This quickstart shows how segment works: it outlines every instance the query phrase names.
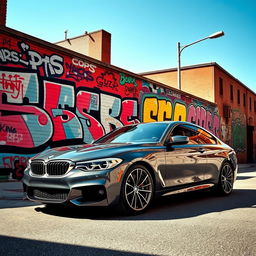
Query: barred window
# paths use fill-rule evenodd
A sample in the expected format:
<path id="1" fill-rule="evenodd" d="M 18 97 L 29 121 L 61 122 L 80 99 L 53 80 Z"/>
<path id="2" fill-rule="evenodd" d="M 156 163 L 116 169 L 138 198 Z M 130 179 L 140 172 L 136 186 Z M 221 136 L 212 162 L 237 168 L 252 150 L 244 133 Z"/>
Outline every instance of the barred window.
<path id="1" fill-rule="evenodd" d="M 233 86 L 234 85 L 230 84 L 230 100 L 233 101 Z"/>

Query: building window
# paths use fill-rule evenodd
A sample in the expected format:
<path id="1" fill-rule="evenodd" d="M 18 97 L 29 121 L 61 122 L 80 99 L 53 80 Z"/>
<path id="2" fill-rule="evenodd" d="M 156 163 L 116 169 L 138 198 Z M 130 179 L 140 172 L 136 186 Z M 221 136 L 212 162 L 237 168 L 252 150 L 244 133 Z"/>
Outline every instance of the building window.
<path id="1" fill-rule="evenodd" d="M 237 102 L 240 106 L 240 90 L 238 88 L 237 93 Z"/>
<path id="2" fill-rule="evenodd" d="M 254 112 L 256 112 L 256 99 L 254 102 Z"/>
<path id="3" fill-rule="evenodd" d="M 233 101 L 233 86 L 234 85 L 230 84 L 230 100 Z"/>
<path id="4" fill-rule="evenodd" d="M 219 78 L 219 93 L 222 97 L 223 95 L 223 79 L 221 78 Z"/>
<path id="5" fill-rule="evenodd" d="M 246 96 L 244 92 L 243 97 L 243 105 L 245 108 L 246 104 Z"/>
<path id="6" fill-rule="evenodd" d="M 252 109 L 252 100 L 250 96 L 249 101 L 249 108 L 251 112 Z"/>

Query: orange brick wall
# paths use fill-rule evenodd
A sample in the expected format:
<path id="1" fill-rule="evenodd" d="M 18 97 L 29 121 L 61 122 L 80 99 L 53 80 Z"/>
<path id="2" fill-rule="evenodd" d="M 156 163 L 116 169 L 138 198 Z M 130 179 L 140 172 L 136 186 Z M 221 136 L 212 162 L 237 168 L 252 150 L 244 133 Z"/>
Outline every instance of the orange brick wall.
<path id="1" fill-rule="evenodd" d="M 248 130 L 248 126 L 256 126 L 256 113 L 254 107 L 254 101 L 256 101 L 256 95 L 249 90 L 241 83 L 237 80 L 230 76 L 225 72 L 216 67 L 215 68 L 215 101 L 219 109 L 219 113 L 221 117 L 222 139 L 235 148 L 238 156 L 239 162 L 247 162 L 248 154 L 249 153 L 251 159 L 255 160 L 256 152 L 256 128 L 250 138 L 249 143 L 248 140 L 249 134 Z M 224 117 L 224 105 L 230 107 L 230 117 Z M 223 81 L 223 93 L 221 96 L 220 89 L 220 77 Z M 233 98 L 232 100 L 231 93 L 231 84 L 233 87 Z M 249 104 L 249 100 L 251 97 L 251 110 Z M 239 100 L 239 92 L 240 90 L 240 103 Z"/>
<path id="2" fill-rule="evenodd" d="M 181 74 L 181 85 L 182 91 L 192 94 L 196 95 L 198 97 L 203 98 L 209 101 L 214 102 L 214 87 L 213 79 L 214 81 L 213 67 L 211 66 L 209 67 L 203 67 L 191 69 L 182 69 Z M 175 71 L 173 72 L 166 72 L 155 74 L 145 75 L 145 77 L 149 78 L 170 86 L 177 88 L 177 72 Z"/>
<path id="3" fill-rule="evenodd" d="M 6 20 L 7 4 L 7 0 L 0 0 L 0 27 L 1 25 L 5 26 L 6 24 Z"/>
<path id="4" fill-rule="evenodd" d="M 201 65 L 188 67 L 183 68 L 181 76 L 182 86 L 182 90 L 217 104 L 220 117 L 220 138 L 225 142 L 235 148 L 240 163 L 245 163 L 248 161 L 256 161 L 256 105 L 256 95 L 244 85 L 223 69 L 218 65 L 214 63 L 205 66 Z M 177 73 L 175 68 L 164 72 L 152 72 L 152 74 L 146 74 L 145 77 L 158 81 L 177 88 Z M 225 117 L 224 110 L 224 106 L 229 107 L 229 117 Z M 220 78 L 222 78 L 223 84 L 223 92 L 220 96 Z M 233 85 L 233 99 L 231 99 L 230 85 Z M 238 101 L 238 89 L 240 92 L 240 104 Z M 245 96 L 245 106 L 244 103 L 244 94 Z M 250 105 L 250 98 L 251 100 L 251 108 Z"/>

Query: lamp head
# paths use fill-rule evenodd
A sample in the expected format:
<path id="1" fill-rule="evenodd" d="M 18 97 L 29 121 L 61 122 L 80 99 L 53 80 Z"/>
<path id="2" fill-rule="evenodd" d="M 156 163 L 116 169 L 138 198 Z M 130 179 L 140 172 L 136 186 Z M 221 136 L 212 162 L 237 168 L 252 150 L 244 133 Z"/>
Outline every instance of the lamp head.
<path id="1" fill-rule="evenodd" d="M 214 39 L 219 37 L 224 36 L 224 32 L 222 31 L 218 31 L 220 32 L 216 32 L 208 36 L 209 39 Z"/>

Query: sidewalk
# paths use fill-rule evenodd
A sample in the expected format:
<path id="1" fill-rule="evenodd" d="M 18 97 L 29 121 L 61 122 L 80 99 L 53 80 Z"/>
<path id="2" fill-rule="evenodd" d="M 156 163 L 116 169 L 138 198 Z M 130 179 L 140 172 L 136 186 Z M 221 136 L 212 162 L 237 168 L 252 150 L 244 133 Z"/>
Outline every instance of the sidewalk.
<path id="1" fill-rule="evenodd" d="M 26 200 L 23 199 L 24 195 L 23 194 L 23 189 L 22 182 L 20 181 L 14 181 L 12 182 L 9 181 L 5 182 L 0 182 L 0 209 L 3 208 L 10 208 L 19 207 L 32 206 L 37 204 L 35 203 L 30 201 L 26 199 Z"/>

